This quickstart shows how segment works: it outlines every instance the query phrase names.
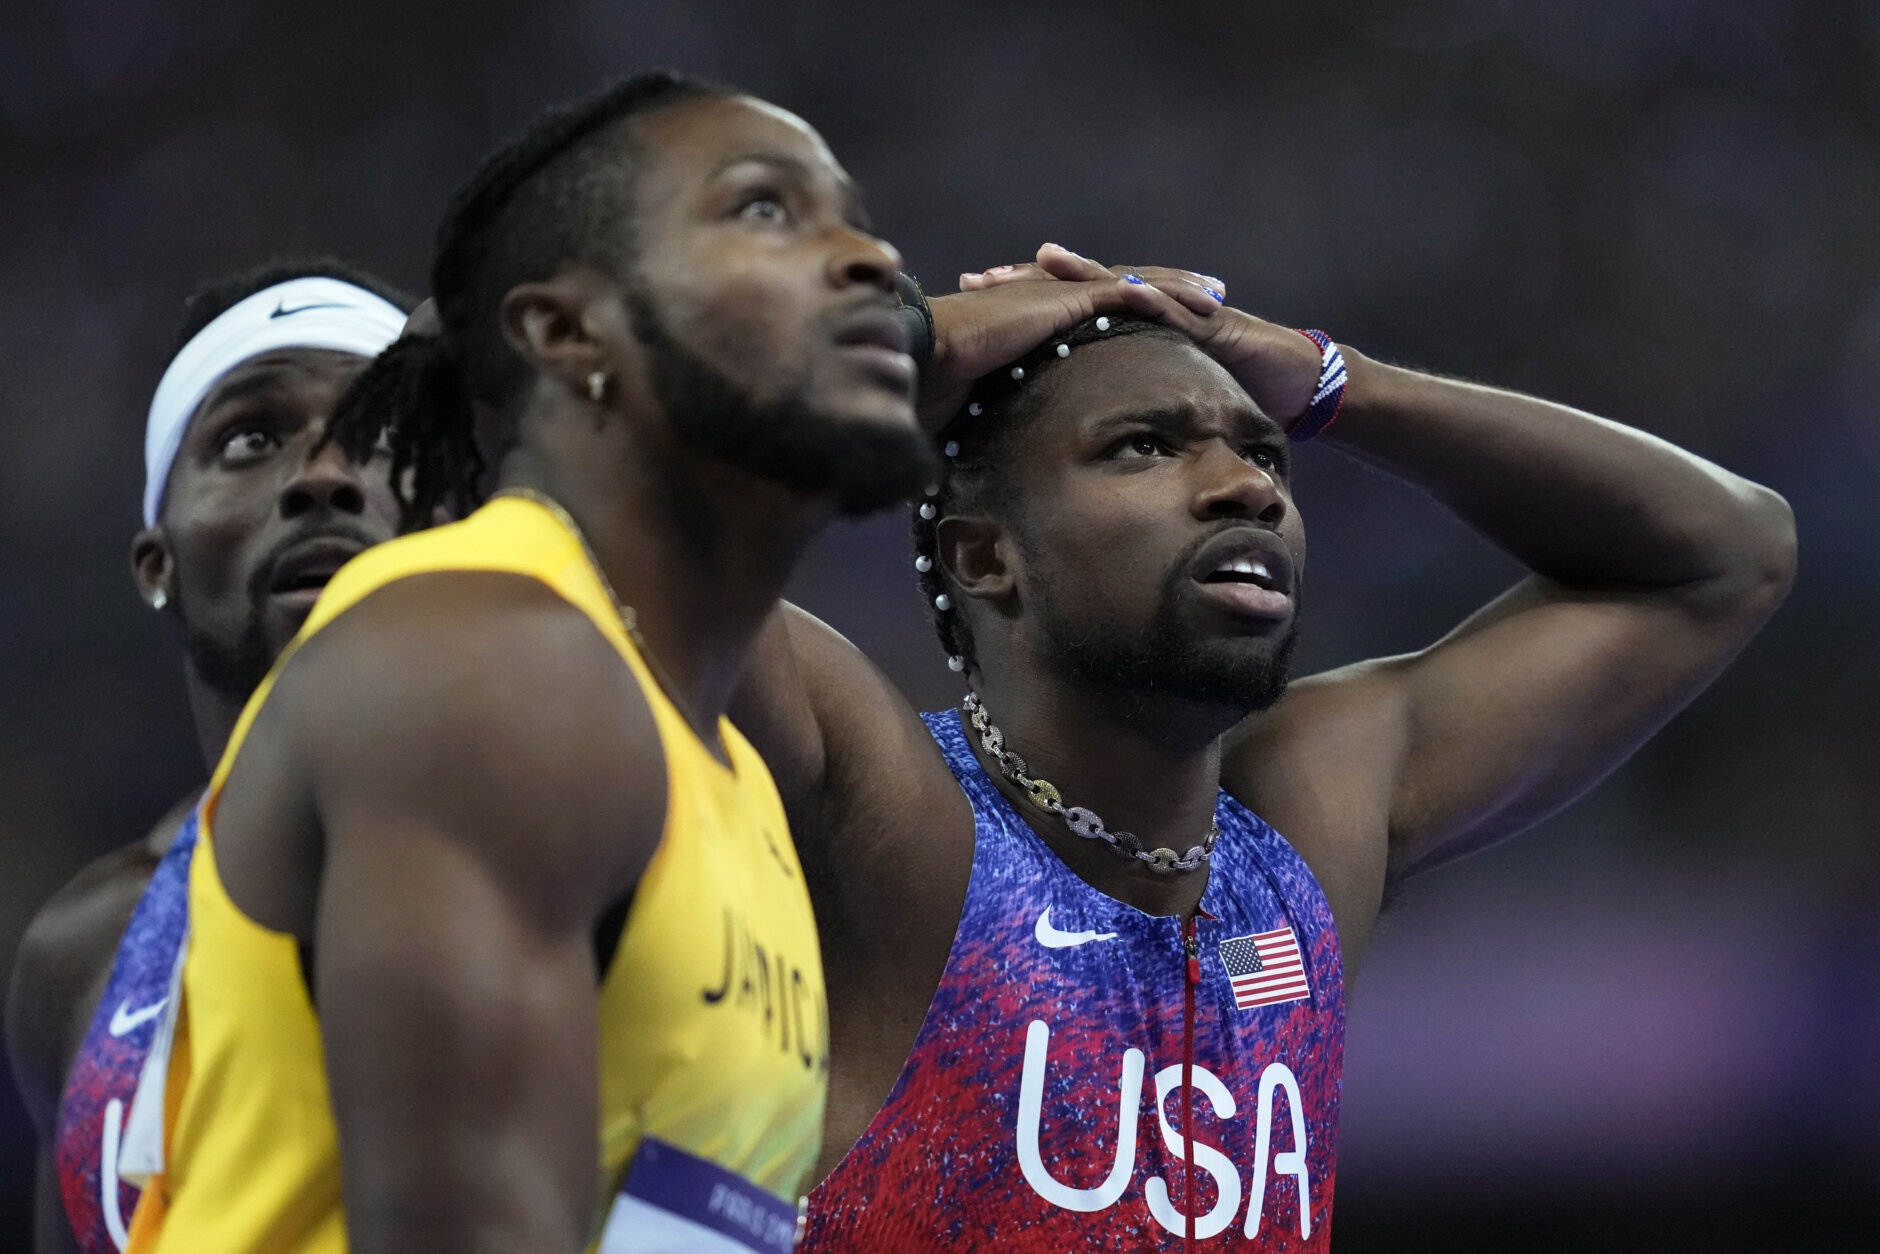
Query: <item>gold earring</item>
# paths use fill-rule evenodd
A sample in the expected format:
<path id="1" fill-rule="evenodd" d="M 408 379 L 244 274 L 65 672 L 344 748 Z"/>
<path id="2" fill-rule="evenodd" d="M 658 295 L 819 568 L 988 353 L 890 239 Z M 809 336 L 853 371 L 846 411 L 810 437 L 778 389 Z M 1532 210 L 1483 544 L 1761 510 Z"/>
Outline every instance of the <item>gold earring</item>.
<path id="1" fill-rule="evenodd" d="M 587 378 L 587 388 L 590 399 L 595 403 L 599 403 L 604 399 L 607 381 L 607 376 L 605 372 L 597 370 L 591 373 Z"/>

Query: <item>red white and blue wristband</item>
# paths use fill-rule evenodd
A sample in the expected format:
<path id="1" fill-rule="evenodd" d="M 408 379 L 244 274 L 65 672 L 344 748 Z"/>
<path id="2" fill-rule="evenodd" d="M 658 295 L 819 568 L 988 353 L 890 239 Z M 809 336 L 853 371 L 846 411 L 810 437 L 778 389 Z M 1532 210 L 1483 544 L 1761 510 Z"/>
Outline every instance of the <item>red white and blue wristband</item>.
<path id="1" fill-rule="evenodd" d="M 1347 377 L 1346 367 L 1339 349 L 1329 336 L 1318 330 L 1298 329 L 1299 333 L 1314 342 L 1321 351 L 1321 373 L 1310 404 L 1289 428 L 1287 434 L 1293 442 L 1300 443 L 1314 438 L 1330 426 L 1337 417 L 1342 407 Z"/>

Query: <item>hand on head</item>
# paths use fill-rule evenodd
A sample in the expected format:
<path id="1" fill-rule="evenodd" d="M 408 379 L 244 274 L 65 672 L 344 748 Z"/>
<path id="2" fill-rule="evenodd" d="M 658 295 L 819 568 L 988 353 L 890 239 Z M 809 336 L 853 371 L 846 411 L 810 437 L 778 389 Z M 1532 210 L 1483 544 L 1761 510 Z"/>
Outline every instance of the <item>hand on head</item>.
<path id="1" fill-rule="evenodd" d="M 1138 287 L 1104 273 L 1099 278 L 1045 283 L 1003 283 L 930 299 L 934 341 L 931 358 L 922 369 L 917 407 L 920 424 L 930 432 L 937 431 L 956 414 L 979 378 L 1020 358 L 1050 338 L 1101 314 L 1121 315 L 1135 312 L 1132 298 Z"/>
<path id="2" fill-rule="evenodd" d="M 1225 305 L 1225 285 L 1218 279 L 1178 268 L 1107 266 L 1050 242 L 1039 248 L 1035 261 L 961 275 L 961 292 L 981 292 L 1066 283 L 1079 287 L 1109 286 L 1122 303 L 1122 312 L 1160 321 L 1185 334 L 1233 375 L 1262 410 L 1287 427 L 1305 412 L 1319 380 L 1321 360 L 1319 347 L 1299 333 Z M 1010 357 L 1018 356 L 1057 331 L 1055 327 L 1018 348 Z M 987 371 L 1003 364 L 1003 360 L 988 364 Z M 1091 309 L 1092 314 L 1111 310 Z"/>
<path id="3" fill-rule="evenodd" d="M 1010 283 L 1041 280 L 1084 281 L 1121 280 L 1135 286 L 1153 286 L 1197 315 L 1207 317 L 1224 301 L 1226 288 L 1221 279 L 1186 270 L 1157 267 L 1114 266 L 1108 267 L 1056 244 L 1047 243 L 1040 246 L 1034 262 L 997 266 L 983 272 L 961 274 L 960 291 L 978 291 Z"/>

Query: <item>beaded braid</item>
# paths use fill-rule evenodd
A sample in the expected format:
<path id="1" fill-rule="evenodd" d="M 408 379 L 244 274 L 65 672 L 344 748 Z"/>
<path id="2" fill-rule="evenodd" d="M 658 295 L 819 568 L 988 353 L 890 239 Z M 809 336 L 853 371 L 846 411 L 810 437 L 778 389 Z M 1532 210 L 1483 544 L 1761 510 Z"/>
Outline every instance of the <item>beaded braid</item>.
<path id="1" fill-rule="evenodd" d="M 956 592 L 938 555 L 937 528 L 942 519 L 971 507 L 989 490 L 996 493 L 998 475 L 1009 463 L 1008 444 L 1043 402 L 1038 384 L 1077 347 L 1148 332 L 1187 341 L 1162 324 L 1130 316 L 1098 316 L 1078 324 L 1066 334 L 1052 338 L 1008 366 L 977 380 L 963 409 L 935 436 L 941 452 L 939 479 L 928 487 L 913 509 L 911 521 L 917 583 L 948 661 L 949 669 L 962 674 L 972 671 L 976 663 L 971 627 L 958 609 Z"/>

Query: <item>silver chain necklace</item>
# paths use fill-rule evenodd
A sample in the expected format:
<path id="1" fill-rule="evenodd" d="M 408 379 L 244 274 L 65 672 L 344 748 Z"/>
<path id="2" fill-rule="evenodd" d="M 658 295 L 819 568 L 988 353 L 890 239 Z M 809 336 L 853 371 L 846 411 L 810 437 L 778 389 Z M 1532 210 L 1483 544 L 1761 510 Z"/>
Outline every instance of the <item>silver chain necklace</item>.
<path id="1" fill-rule="evenodd" d="M 1096 813 L 1083 807 L 1064 805 L 1058 789 L 1047 781 L 1030 777 L 1025 759 L 1005 748 L 1004 734 L 993 724 L 977 693 L 968 693 L 962 703 L 987 755 L 995 760 L 1005 778 L 1025 791 L 1031 801 L 1045 811 L 1058 815 L 1073 833 L 1083 838 L 1104 841 L 1118 852 L 1145 864 L 1152 870 L 1164 873 L 1194 870 L 1209 861 L 1219 835 L 1218 822 L 1212 822 L 1202 844 L 1191 847 L 1184 856 L 1167 847 L 1146 850 L 1140 838 L 1128 832 L 1110 832 Z"/>

